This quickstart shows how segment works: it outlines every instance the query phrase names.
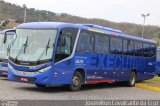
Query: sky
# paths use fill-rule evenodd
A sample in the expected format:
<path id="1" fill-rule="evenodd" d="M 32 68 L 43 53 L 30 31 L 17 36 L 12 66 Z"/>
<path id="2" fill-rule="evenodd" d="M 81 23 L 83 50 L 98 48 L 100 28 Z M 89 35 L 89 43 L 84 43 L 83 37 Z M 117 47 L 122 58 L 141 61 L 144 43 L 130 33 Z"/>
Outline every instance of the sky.
<path id="1" fill-rule="evenodd" d="M 41 10 L 48 10 L 57 13 L 67 13 L 73 15 L 79 16 L 87 18 L 98 18 L 107 20 L 115 22 L 126 22 L 139 24 L 143 24 L 143 17 L 140 15 L 149 13 L 151 15 L 147 17 L 146 18 L 146 25 L 156 25 L 160 26 L 160 0 L 4 0 L 4 1 L 16 4 L 21 6 L 25 3 L 28 8 L 33 8 Z"/>

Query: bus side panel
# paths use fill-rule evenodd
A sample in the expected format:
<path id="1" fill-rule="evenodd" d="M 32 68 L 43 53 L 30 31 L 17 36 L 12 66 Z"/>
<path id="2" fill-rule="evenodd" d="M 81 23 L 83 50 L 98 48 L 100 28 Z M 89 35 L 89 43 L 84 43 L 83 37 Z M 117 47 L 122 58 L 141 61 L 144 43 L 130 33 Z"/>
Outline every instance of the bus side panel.
<path id="1" fill-rule="evenodd" d="M 129 72 L 130 74 L 128 67 L 126 70 L 122 70 L 122 66 L 123 60 L 122 56 L 117 55 L 105 54 L 101 54 L 87 53 L 77 52 L 75 58 L 75 67 L 82 67 L 87 71 L 86 74 L 86 81 L 108 80 L 120 81 L 124 81 L 128 80 L 129 76 Z"/>
<path id="2" fill-rule="evenodd" d="M 76 53 L 75 54 L 75 67 L 79 68 L 83 67 L 82 68 L 86 70 L 86 82 L 89 81 L 89 82 L 93 81 L 97 81 L 106 79 L 106 74 L 104 74 L 106 71 L 105 65 L 104 63 L 106 59 L 106 55 L 102 54 L 89 53 L 85 52 L 78 52 Z"/>
<path id="3" fill-rule="evenodd" d="M 99 54 L 84 52 L 76 52 L 74 57 L 68 60 L 59 63 L 54 66 L 54 73 L 55 73 L 60 76 L 61 76 L 62 84 L 69 84 L 71 83 L 73 74 L 76 69 L 80 68 L 84 69 L 85 73 L 85 81 L 88 82 L 97 81 L 97 83 L 105 80 L 122 81 L 128 81 L 131 70 L 134 69 L 137 71 L 137 80 L 144 80 L 153 78 L 153 75 L 151 75 L 154 71 L 154 67 L 152 66 L 147 65 L 148 63 L 153 62 L 154 62 L 154 59 L 151 59 L 128 56 L 123 56 L 108 54 Z"/>
<path id="4" fill-rule="evenodd" d="M 143 59 L 137 58 L 136 61 L 137 59 L 136 63 L 138 67 L 137 66 L 138 70 L 137 75 L 137 80 L 143 80 L 152 79 L 154 77 L 155 67 L 155 58 L 141 58 Z"/>
<path id="5" fill-rule="evenodd" d="M 128 81 L 129 79 L 130 73 L 133 68 L 135 68 L 135 59 L 133 57 L 127 56 L 122 56 L 122 72 L 120 73 L 120 77 L 121 81 Z"/>
<path id="6" fill-rule="evenodd" d="M 98 81 L 106 79 L 106 74 L 104 74 L 106 70 L 104 62 L 105 58 L 106 60 L 106 55 L 102 55 L 104 54 L 99 55 L 94 53 L 79 52 L 75 53 L 75 56 L 68 60 L 66 60 L 55 65 L 54 68 L 54 73 L 59 74 L 66 73 L 63 78 L 62 81 L 63 85 L 65 81 L 65 84 L 70 84 L 72 80 L 73 75 L 75 70 L 80 69 L 78 68 L 84 69 L 85 73 L 85 77 L 84 77 L 86 82 L 89 81 L 89 82 L 94 81 Z"/>
<path id="7" fill-rule="evenodd" d="M 123 81 L 127 80 L 128 74 L 127 75 L 128 70 L 123 70 L 122 67 L 126 62 L 123 62 L 124 60 L 122 56 L 118 55 L 107 55 L 108 58 L 106 63 L 107 67 L 106 69 L 107 69 L 109 73 L 107 77 L 111 79 L 113 79 L 117 81 Z"/>
<path id="8" fill-rule="evenodd" d="M 73 75 L 74 73 L 75 68 L 74 65 L 74 58 L 71 58 L 71 59 L 63 61 L 64 62 L 56 63 L 54 66 L 54 68 L 53 77 L 57 78 L 61 80 L 60 84 L 63 84 L 61 85 L 66 84 L 71 84 Z M 54 85 L 54 80 L 53 83 Z"/>

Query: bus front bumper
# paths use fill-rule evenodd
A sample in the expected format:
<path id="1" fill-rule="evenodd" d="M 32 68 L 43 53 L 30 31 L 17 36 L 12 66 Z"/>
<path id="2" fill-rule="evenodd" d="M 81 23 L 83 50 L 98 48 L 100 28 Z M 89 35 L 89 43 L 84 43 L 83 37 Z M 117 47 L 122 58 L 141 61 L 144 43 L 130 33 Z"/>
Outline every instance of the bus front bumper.
<path id="1" fill-rule="evenodd" d="M 54 74 L 54 71 L 53 70 L 49 70 L 42 73 L 38 73 L 34 75 L 25 75 L 25 73 L 23 74 L 18 74 L 14 72 L 10 69 L 8 69 L 8 79 L 11 80 L 21 82 L 35 84 L 52 86 L 57 85 L 61 85 L 70 84 L 71 82 L 72 75 L 71 73 L 65 74 L 60 73 L 58 74 Z"/>

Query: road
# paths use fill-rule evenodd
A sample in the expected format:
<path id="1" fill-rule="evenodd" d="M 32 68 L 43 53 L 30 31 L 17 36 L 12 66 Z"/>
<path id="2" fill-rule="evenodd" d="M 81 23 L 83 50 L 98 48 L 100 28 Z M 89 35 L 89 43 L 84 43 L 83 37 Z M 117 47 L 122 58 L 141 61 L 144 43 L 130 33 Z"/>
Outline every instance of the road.
<path id="1" fill-rule="evenodd" d="M 4 99 L 15 100 L 103 100 L 128 100 L 160 100 L 160 92 L 148 91 L 143 89 L 132 87 L 134 88 L 126 87 L 122 84 L 105 84 L 91 85 L 83 86 L 82 90 L 77 92 L 72 92 L 68 91 L 66 87 L 55 87 L 41 88 L 37 88 L 35 85 L 23 83 L 9 81 L 4 78 L 0 78 L 0 100 Z"/>

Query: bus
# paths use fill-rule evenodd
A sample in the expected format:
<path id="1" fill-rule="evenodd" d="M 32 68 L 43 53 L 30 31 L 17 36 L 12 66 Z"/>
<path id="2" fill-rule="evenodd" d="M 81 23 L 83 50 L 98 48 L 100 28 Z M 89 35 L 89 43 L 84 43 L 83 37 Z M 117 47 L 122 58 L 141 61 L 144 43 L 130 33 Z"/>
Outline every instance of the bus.
<path id="1" fill-rule="evenodd" d="M 153 78 L 155 73 L 156 51 L 156 45 L 157 45 L 155 41 L 127 35 L 119 30 L 92 24 L 77 24 L 58 22 L 33 22 L 31 23 L 26 23 L 22 24 L 17 27 L 16 32 L 17 37 L 12 46 L 9 58 L 8 69 L 8 79 L 10 80 L 34 84 L 38 87 L 44 87 L 62 85 L 66 85 L 71 91 L 75 91 L 80 90 L 83 84 L 111 83 L 121 81 L 125 82 L 128 86 L 133 87 L 136 81 L 141 80 L 145 80 Z"/>
<path id="2" fill-rule="evenodd" d="M 0 76 L 2 77 L 3 76 L 7 76 L 7 72 L 8 60 L 10 47 L 13 37 L 15 33 L 15 30 L 13 29 L 7 29 L 0 32 Z"/>
<path id="3" fill-rule="evenodd" d="M 157 56 L 156 69 L 156 73 L 160 78 L 160 47 L 158 47 L 157 50 Z"/>

